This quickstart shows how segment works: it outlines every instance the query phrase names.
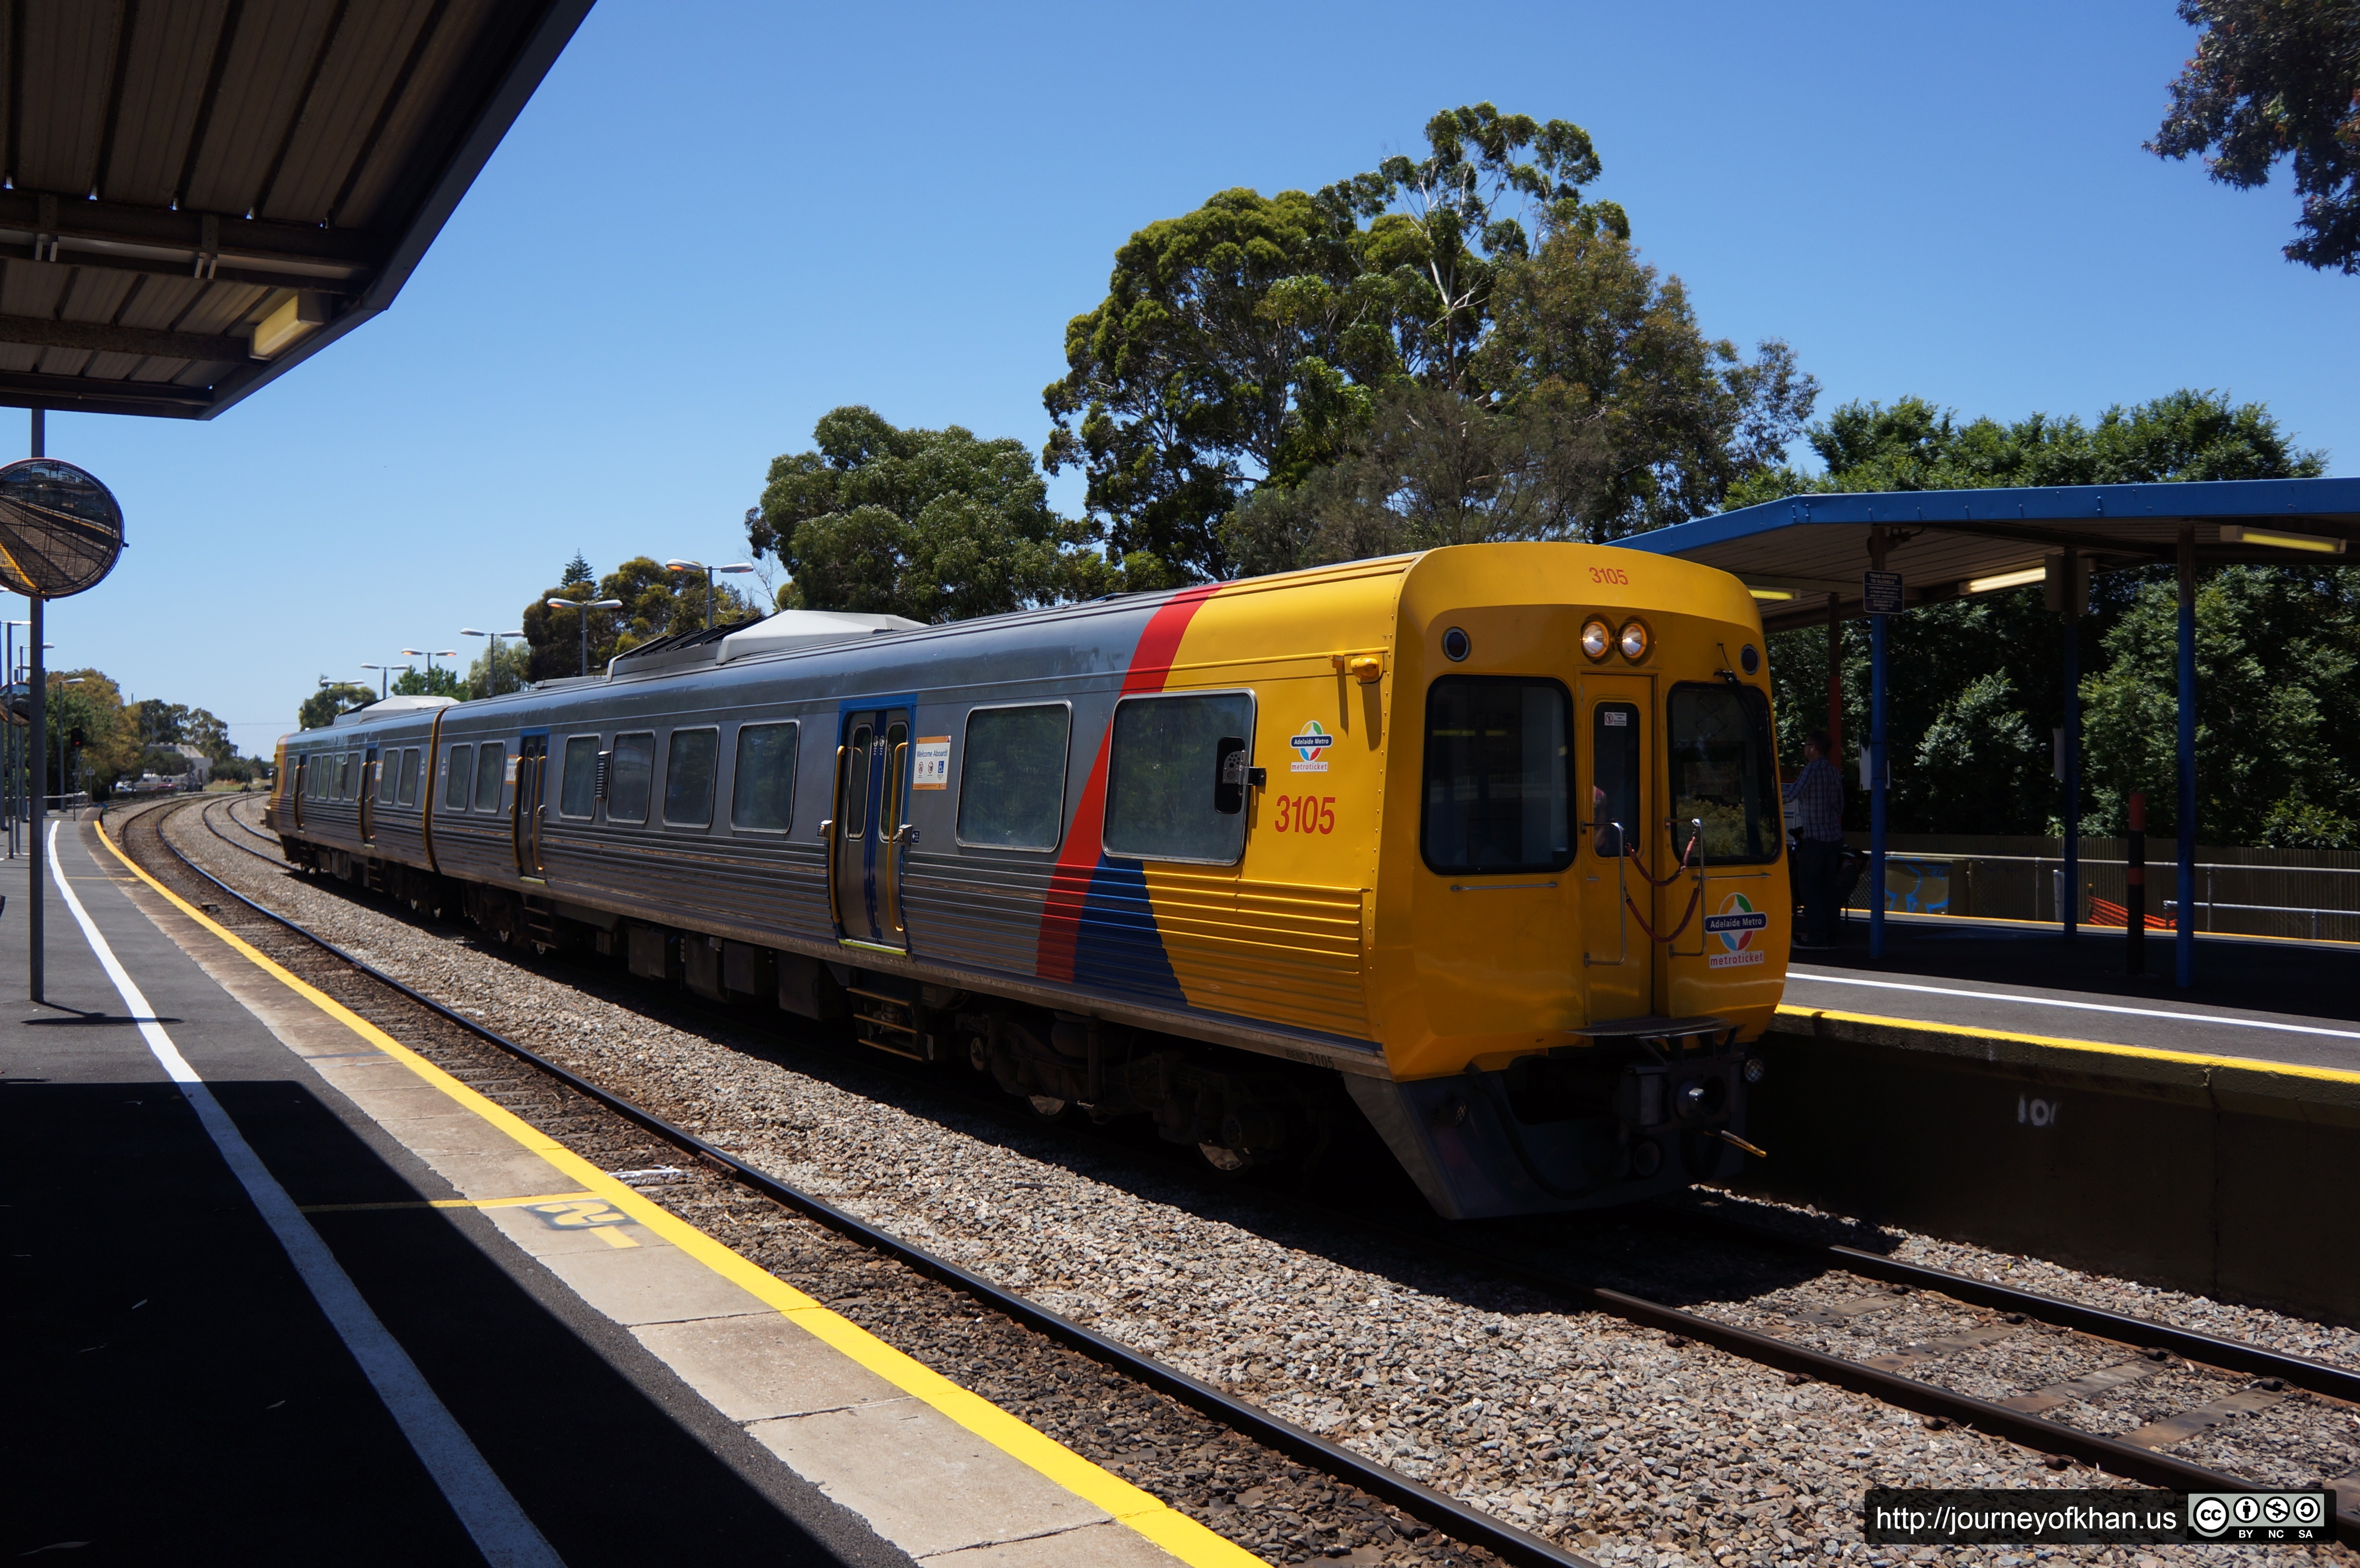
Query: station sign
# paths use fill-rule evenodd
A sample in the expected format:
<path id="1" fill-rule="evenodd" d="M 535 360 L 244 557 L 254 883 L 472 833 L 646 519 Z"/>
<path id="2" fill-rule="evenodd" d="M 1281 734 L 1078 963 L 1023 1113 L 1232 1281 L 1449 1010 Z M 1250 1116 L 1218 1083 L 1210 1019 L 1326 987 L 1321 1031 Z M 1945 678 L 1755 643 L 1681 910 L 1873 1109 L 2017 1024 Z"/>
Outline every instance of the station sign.
<path id="1" fill-rule="evenodd" d="M 1899 572 L 1868 571 L 1863 573 L 1863 602 L 1864 613 L 1871 615 L 1896 615 L 1904 612 L 1904 578 Z"/>

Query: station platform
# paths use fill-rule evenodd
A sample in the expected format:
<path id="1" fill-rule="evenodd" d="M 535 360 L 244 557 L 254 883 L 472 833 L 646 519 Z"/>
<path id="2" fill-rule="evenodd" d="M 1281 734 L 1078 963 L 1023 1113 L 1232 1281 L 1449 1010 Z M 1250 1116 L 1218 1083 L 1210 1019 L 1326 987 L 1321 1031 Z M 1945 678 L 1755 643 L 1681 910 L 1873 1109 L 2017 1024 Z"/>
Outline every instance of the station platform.
<path id="1" fill-rule="evenodd" d="M 1870 960 L 1865 920 L 1854 915 L 1834 950 L 1797 950 L 1790 965 L 1785 1002 L 1797 1012 L 1874 1014 L 1933 1025 L 2360 1073 L 2360 953 L 2350 944 L 2235 936 L 2198 936 L 2194 986 L 2175 987 L 2171 933 L 2148 932 L 2143 975 L 2125 973 L 2125 938 L 2121 930 L 2086 927 L 2070 940 L 2054 925 L 1947 917 L 1887 917 L 1885 957 Z"/>
<path id="2" fill-rule="evenodd" d="M 2124 932 L 1940 917 L 1887 918 L 1885 955 L 1869 959 L 1864 921 L 1852 918 L 1835 949 L 1797 951 L 1780 1007 L 1758 1047 L 1767 1068 L 1747 1135 L 1771 1152 L 1740 1178 L 1746 1190 L 1852 1217 L 2212 1296 L 2344 1322 L 2360 1321 L 2360 1252 L 2333 1239 L 2349 1228 L 2351 1175 L 2360 1165 L 2360 958 L 2348 944 L 2200 935 L 2194 987 L 2175 987 L 2169 934 L 2149 933 L 2144 975 L 2125 974 Z"/>
<path id="3" fill-rule="evenodd" d="M 249 1563 L 629 1564 L 683 1560 L 1013 1568 L 1252 1564 L 1252 1556 L 861 1330 L 473 1092 L 126 868 L 87 823 L 60 823 L 48 886 L 47 1005 L 27 1003 L 27 859 L 0 860 L 0 1255 L 12 1351 L 12 1462 L 0 1480 L 0 1555 L 98 1563 L 228 1558 Z"/>

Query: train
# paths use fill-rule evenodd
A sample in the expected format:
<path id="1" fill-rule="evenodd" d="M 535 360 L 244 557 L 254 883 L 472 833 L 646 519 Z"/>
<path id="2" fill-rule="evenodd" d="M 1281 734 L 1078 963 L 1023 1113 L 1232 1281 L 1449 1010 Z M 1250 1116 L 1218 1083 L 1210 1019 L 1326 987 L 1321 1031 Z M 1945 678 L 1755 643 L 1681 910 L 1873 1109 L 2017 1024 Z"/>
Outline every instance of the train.
<path id="1" fill-rule="evenodd" d="M 709 998 L 836 1023 L 878 1050 L 983 1074 L 1044 1116 L 1139 1117 L 1225 1171 L 1311 1156 L 1366 1125 L 1441 1215 L 1471 1219 L 1623 1204 L 1741 1171 L 1758 1039 L 1780 999 L 1793 922 L 1765 646 L 1755 602 L 1735 577 L 1693 563 L 1600 545 L 1512 542 L 1470 545 L 930 626 L 889 616 L 800 610 L 649 641 L 591 673 L 486 699 L 391 698 L 282 738 L 266 820 L 296 866 L 473 921 L 502 942 L 597 956 Z"/>

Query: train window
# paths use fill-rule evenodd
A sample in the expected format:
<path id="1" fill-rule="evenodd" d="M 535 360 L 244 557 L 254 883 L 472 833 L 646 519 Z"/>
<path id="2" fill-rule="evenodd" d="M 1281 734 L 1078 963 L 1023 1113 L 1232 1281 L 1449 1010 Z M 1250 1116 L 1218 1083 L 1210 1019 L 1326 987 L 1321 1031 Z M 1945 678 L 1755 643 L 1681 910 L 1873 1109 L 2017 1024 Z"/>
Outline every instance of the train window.
<path id="1" fill-rule="evenodd" d="M 399 752 L 387 752 L 377 760 L 377 800 L 379 804 L 392 804 L 398 775 Z"/>
<path id="2" fill-rule="evenodd" d="M 1671 814 L 1678 840 L 1684 848 L 1695 822 L 1701 822 L 1700 857 L 1709 863 L 1765 863 L 1777 858 L 1784 820 L 1767 698 L 1757 689 L 1723 684 L 1675 686 L 1667 704 Z"/>
<path id="3" fill-rule="evenodd" d="M 443 762 L 443 775 L 437 792 L 441 809 L 445 811 L 464 811 L 469 799 L 473 757 L 472 746 L 453 746 L 446 751 Z"/>
<path id="4" fill-rule="evenodd" d="M 486 743 L 479 748 L 475 779 L 474 810 L 484 812 L 496 811 L 499 807 L 506 764 L 505 743 Z"/>
<path id="5" fill-rule="evenodd" d="M 569 737 L 564 750 L 558 813 L 564 818 L 585 819 L 595 816 L 596 768 L 599 737 L 594 735 Z"/>
<path id="6" fill-rule="evenodd" d="M 745 724 L 738 732 L 732 797 L 731 827 L 741 831 L 784 832 L 791 826 L 799 725 L 793 723 Z"/>
<path id="7" fill-rule="evenodd" d="M 717 757 L 717 729 L 674 730 L 668 742 L 663 821 L 668 825 L 705 827 L 711 824 Z"/>
<path id="8" fill-rule="evenodd" d="M 844 794 L 839 809 L 842 822 L 840 830 L 847 841 L 858 839 L 864 832 L 869 781 L 869 757 L 874 732 L 866 724 L 855 728 L 849 741 L 849 752 L 843 768 Z"/>
<path id="9" fill-rule="evenodd" d="M 397 804 L 407 807 L 416 804 L 420 770 L 421 750 L 411 746 L 401 751 L 398 786 Z"/>
<path id="10" fill-rule="evenodd" d="M 610 762 L 606 814 L 611 822 L 640 823 L 647 820 L 650 794 L 655 737 L 650 732 L 617 735 Z"/>
<path id="11" fill-rule="evenodd" d="M 1561 870 L 1572 862 L 1568 747 L 1571 727 L 1570 697 L 1561 682 L 1542 679 L 1448 677 L 1435 681 L 1427 695 L 1422 847 L 1426 866 L 1440 873 L 1484 875 Z"/>
<path id="12" fill-rule="evenodd" d="M 342 756 L 329 787 L 339 799 L 356 800 L 358 793 L 359 757 L 358 753 L 347 752 Z"/>
<path id="13" fill-rule="evenodd" d="M 1646 842 L 1645 826 L 1640 820 L 1643 749 L 1640 738 L 1641 710 L 1633 704 L 1620 702 L 1600 702 L 1593 708 L 1592 731 L 1591 830 L 1594 853 L 1609 858 L 1633 852 Z"/>
<path id="14" fill-rule="evenodd" d="M 961 844 L 1011 849 L 1054 851 L 1060 843 L 1070 725 L 1070 707 L 1061 704 L 977 709 L 968 717 L 962 760 L 956 836 Z"/>
<path id="15" fill-rule="evenodd" d="M 1129 857 L 1233 865 L 1241 855 L 1247 822 L 1240 785 L 1226 781 L 1224 765 L 1247 749 L 1244 738 L 1253 735 L 1254 702 L 1251 692 L 1227 692 L 1132 698 L 1118 704 L 1112 727 L 1102 844 L 1108 854 Z"/>

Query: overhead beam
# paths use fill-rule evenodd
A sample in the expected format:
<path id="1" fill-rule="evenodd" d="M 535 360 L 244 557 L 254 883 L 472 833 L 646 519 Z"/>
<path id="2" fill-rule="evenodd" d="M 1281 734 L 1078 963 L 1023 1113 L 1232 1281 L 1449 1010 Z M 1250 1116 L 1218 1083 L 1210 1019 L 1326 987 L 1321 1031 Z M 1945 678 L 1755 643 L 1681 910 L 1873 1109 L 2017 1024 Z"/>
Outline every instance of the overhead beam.
<path id="1" fill-rule="evenodd" d="M 375 268 L 389 247 L 388 239 L 358 229 L 341 229 L 38 192 L 21 189 L 0 190 L 0 230 L 54 235 L 70 247 L 89 245 L 157 248 L 191 256 L 203 252 L 238 259 L 240 264 L 268 268 L 291 265 L 332 267 L 346 273 Z"/>
<path id="2" fill-rule="evenodd" d="M 219 398 L 216 388 L 28 372 L 0 371 L 0 407 L 49 408 L 82 412 L 130 413 L 151 416 L 202 418 L 215 409 Z"/>
<path id="3" fill-rule="evenodd" d="M 191 333 L 102 323 L 0 315 L 0 343 L 39 347 L 127 354 L 196 362 L 239 363 L 250 357 L 250 342 L 244 337 Z"/>

